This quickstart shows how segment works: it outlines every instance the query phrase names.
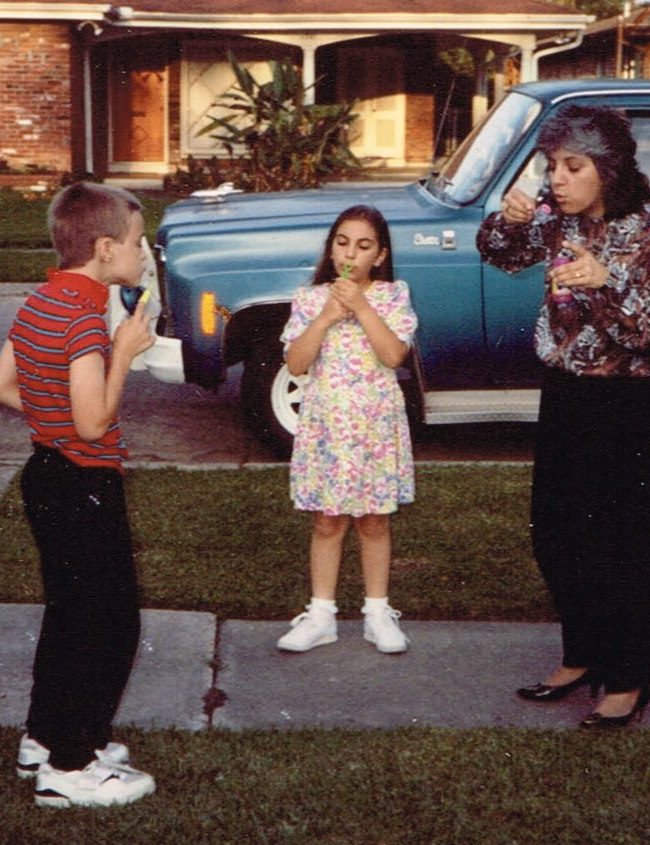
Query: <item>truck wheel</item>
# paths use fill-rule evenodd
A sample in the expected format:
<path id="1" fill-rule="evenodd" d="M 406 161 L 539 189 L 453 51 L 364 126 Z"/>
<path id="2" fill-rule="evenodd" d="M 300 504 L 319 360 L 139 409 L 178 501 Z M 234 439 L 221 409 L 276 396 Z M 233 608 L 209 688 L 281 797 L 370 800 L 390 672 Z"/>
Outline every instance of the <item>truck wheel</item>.
<path id="1" fill-rule="evenodd" d="M 256 437 L 269 445 L 277 456 L 283 459 L 290 457 L 293 439 L 296 428 L 304 378 L 292 376 L 284 363 L 281 344 L 276 339 L 267 339 L 255 345 L 244 367 L 241 384 L 242 405 L 247 421 Z"/>

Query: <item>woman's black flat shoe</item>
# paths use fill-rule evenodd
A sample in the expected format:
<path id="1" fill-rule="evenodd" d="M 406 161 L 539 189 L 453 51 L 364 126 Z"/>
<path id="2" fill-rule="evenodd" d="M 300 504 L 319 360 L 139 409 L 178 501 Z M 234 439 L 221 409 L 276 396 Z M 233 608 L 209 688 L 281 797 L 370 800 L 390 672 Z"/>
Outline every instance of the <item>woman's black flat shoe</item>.
<path id="1" fill-rule="evenodd" d="M 635 720 L 640 722 L 643 716 L 648 703 L 650 695 L 649 689 L 645 688 L 640 691 L 638 699 L 631 711 L 627 714 L 616 717 L 611 717 L 605 716 L 596 711 L 589 714 L 580 722 L 579 727 L 594 730 L 601 729 L 608 729 L 625 727 Z"/>
<path id="2" fill-rule="evenodd" d="M 579 678 L 567 684 L 558 686 L 547 685 L 540 683 L 530 687 L 524 687 L 517 690 L 517 695 L 523 699 L 529 701 L 547 703 L 555 702 L 561 700 L 576 690 L 589 684 L 592 698 L 596 696 L 602 683 L 602 679 L 600 674 L 588 668 Z"/>

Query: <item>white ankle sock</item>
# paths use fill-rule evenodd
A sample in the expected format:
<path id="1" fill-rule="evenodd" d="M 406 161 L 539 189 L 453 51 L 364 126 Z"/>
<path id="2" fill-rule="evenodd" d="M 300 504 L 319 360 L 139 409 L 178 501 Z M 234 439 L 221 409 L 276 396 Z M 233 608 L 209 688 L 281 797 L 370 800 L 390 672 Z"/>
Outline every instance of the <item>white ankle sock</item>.
<path id="1" fill-rule="evenodd" d="M 365 597 L 364 604 L 362 610 L 364 612 L 374 612 L 379 611 L 388 606 L 388 597 L 380 598 L 373 598 Z"/>
<path id="2" fill-rule="evenodd" d="M 312 597 L 310 600 L 310 608 L 314 610 L 325 610 L 331 613 L 336 614 L 338 609 L 336 605 L 335 600 L 331 600 L 320 598 Z"/>

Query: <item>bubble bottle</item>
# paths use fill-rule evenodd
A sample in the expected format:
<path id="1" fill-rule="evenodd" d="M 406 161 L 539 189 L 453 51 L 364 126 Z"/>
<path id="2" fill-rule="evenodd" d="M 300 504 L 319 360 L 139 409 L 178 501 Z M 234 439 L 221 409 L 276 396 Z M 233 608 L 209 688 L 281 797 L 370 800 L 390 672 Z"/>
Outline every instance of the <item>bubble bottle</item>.
<path id="1" fill-rule="evenodd" d="M 551 206 L 546 202 L 540 202 L 535 208 L 533 216 L 536 223 L 543 224 L 554 218 Z"/>
<path id="2" fill-rule="evenodd" d="M 566 306 L 575 302 L 571 289 L 567 287 L 558 287 L 555 282 L 552 282 L 551 289 L 551 298 L 556 304 Z M 552 269 L 572 262 L 573 257 L 569 257 L 566 253 L 561 252 L 553 261 L 551 265 Z"/>

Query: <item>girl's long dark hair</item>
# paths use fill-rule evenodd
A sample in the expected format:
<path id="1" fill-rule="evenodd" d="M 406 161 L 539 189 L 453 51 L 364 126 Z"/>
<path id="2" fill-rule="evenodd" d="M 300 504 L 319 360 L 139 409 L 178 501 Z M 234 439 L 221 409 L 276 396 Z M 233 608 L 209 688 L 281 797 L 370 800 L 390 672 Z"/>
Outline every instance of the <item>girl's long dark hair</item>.
<path id="1" fill-rule="evenodd" d="M 331 256 L 333 242 L 339 227 L 347 220 L 364 220 L 372 226 L 378 242 L 380 250 L 386 249 L 385 257 L 381 264 L 371 270 L 371 278 L 394 282 L 394 275 L 392 257 L 392 250 L 388 225 L 384 217 L 376 208 L 365 205 L 357 205 L 348 208 L 339 215 L 331 227 L 327 236 L 322 256 L 315 270 L 312 284 L 316 285 L 331 282 L 337 275 Z"/>
<path id="2" fill-rule="evenodd" d="M 593 161 L 602 183 L 602 192 L 606 219 L 615 219 L 629 214 L 642 212 L 646 203 L 650 202 L 650 185 L 646 176 L 639 168 L 636 158 L 637 145 L 632 135 L 630 120 L 621 112 L 605 107 L 569 105 L 564 107 L 541 127 L 537 148 L 547 156 L 562 148 L 588 156 Z"/>

